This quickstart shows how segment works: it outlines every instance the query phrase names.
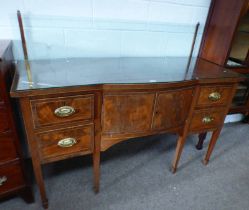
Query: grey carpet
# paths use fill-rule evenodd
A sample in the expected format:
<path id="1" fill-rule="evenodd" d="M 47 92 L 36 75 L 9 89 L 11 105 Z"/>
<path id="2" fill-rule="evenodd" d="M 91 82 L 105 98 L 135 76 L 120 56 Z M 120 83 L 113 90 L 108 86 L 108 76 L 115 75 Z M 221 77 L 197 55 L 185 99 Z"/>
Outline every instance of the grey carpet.
<path id="1" fill-rule="evenodd" d="M 100 193 L 95 195 L 92 190 L 92 169 L 90 157 L 81 157 L 59 162 L 45 166 L 44 169 L 46 188 L 49 201 L 49 209 L 54 210 L 159 210 L 175 209 L 184 210 L 249 210 L 249 124 L 232 123 L 234 124 L 227 124 L 223 130 L 214 151 L 208 166 L 202 165 L 201 161 L 204 156 L 209 141 L 205 141 L 204 150 L 198 152 L 194 147 L 197 141 L 197 136 L 190 136 L 187 141 L 182 155 L 177 173 L 174 176 L 170 171 L 170 166 L 174 153 L 176 142 L 176 136 L 167 134 L 163 135 L 130 140 L 117 145 L 111 148 L 102 154 L 101 169 L 101 184 Z M 0 203 L 0 210 L 31 210 L 42 209 L 39 195 L 36 184 L 34 184 L 35 203 L 28 205 L 20 198 L 16 197 Z"/>

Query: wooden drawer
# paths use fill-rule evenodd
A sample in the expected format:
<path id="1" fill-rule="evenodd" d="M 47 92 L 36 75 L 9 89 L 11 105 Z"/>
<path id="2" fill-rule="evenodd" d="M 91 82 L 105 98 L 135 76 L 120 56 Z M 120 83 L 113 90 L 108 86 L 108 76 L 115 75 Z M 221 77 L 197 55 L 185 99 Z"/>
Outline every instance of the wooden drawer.
<path id="1" fill-rule="evenodd" d="M 63 123 L 82 120 L 88 120 L 93 119 L 94 103 L 94 95 L 76 95 L 78 96 L 63 97 L 35 100 L 31 101 L 32 111 L 35 127 L 46 126 Z"/>
<path id="2" fill-rule="evenodd" d="M 17 158 L 17 154 L 14 142 L 11 136 L 3 136 L 1 137 L 0 138 L 0 163 L 4 163 L 3 162 Z"/>
<path id="3" fill-rule="evenodd" d="M 0 92 L 0 103 L 5 103 L 5 96 L 6 98 L 5 94 L 6 95 L 4 92 L 5 90 L 6 89 L 1 87 Z M 4 81 L 1 80 L 0 82 L 4 84 L 5 84 Z M 0 84 L 0 86 L 1 86 L 1 85 Z"/>
<path id="4" fill-rule="evenodd" d="M 0 90 L 0 104 L 3 103 L 4 103 L 3 98 L 2 92 Z"/>
<path id="5" fill-rule="evenodd" d="M 214 105 L 226 105 L 229 100 L 231 96 L 232 88 L 232 86 L 203 86 L 205 87 L 201 87 L 200 94 L 198 99 L 197 106 Z"/>
<path id="6" fill-rule="evenodd" d="M 16 189 L 23 186 L 25 184 L 23 174 L 20 166 L 18 161 L 18 163 L 6 165 L 0 167 L 0 194 Z"/>
<path id="7" fill-rule="evenodd" d="M 223 124 L 224 116 L 226 114 L 224 108 L 217 108 L 213 109 L 197 110 L 196 110 L 193 115 L 192 122 L 191 120 L 190 130 L 193 131 L 203 131 L 211 129 L 214 129 Z"/>
<path id="8" fill-rule="evenodd" d="M 66 157 L 74 156 L 81 153 L 91 153 L 93 149 L 93 125 L 88 125 L 84 126 L 80 126 L 54 130 L 37 134 L 40 154 L 41 159 L 45 160 L 52 158 L 58 159 L 63 159 Z"/>
<path id="9" fill-rule="evenodd" d="M 0 108 L 0 133 L 5 132 L 8 130 L 9 130 L 10 127 L 9 122 L 7 111 L 5 108 L 1 107 Z"/>

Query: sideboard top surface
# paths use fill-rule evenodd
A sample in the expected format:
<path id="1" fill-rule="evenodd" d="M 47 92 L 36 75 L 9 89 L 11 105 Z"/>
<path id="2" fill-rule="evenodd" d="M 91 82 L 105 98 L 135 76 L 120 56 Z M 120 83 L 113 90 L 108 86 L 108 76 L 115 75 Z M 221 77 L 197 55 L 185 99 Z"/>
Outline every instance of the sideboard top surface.
<path id="1" fill-rule="evenodd" d="M 27 74 L 24 61 L 18 61 L 16 75 L 12 89 L 12 95 L 15 96 L 31 90 L 59 88 L 81 86 L 89 86 L 109 84 L 147 84 L 176 83 L 181 82 L 211 79 L 237 79 L 242 77 L 242 76 L 222 67 L 198 58 L 192 58 L 192 59 L 188 69 L 188 57 L 124 57 L 122 58 L 71 58 L 65 59 L 39 60 L 29 61 L 32 77 L 32 81 L 28 80 Z"/>

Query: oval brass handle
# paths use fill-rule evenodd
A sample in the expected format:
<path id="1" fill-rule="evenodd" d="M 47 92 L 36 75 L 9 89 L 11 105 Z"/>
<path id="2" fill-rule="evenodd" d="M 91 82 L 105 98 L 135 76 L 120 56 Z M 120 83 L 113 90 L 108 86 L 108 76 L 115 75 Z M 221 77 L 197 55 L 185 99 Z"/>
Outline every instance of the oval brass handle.
<path id="1" fill-rule="evenodd" d="M 218 92 L 213 92 L 211 93 L 210 93 L 208 97 L 210 99 L 208 100 L 215 101 L 216 101 L 220 100 L 221 96 L 222 95 Z"/>
<path id="2" fill-rule="evenodd" d="M 1 186 L 7 181 L 7 177 L 6 176 L 2 176 L 1 178 L 0 176 L 0 186 Z"/>
<path id="3" fill-rule="evenodd" d="M 203 118 L 202 121 L 204 124 L 208 124 L 212 122 L 214 119 L 213 117 L 207 116 Z"/>
<path id="4" fill-rule="evenodd" d="M 71 147 L 77 143 L 77 140 L 74 138 L 64 138 L 66 139 L 62 139 L 58 141 L 57 145 L 64 148 L 67 147 Z"/>
<path id="5" fill-rule="evenodd" d="M 69 106 L 63 106 L 58 108 L 54 111 L 54 114 L 59 117 L 65 117 L 70 116 L 75 113 L 75 109 L 73 107 Z"/>

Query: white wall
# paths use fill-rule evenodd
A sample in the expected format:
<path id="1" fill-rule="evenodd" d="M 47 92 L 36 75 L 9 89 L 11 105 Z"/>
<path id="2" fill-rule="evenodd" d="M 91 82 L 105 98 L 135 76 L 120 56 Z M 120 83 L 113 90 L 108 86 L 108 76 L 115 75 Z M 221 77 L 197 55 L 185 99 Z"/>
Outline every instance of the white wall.
<path id="1" fill-rule="evenodd" d="M 16 14 L 17 9 L 22 11 L 27 41 L 29 56 L 31 59 L 64 57 L 101 56 L 188 56 L 192 40 L 195 24 L 200 21 L 201 25 L 195 50 L 195 55 L 197 54 L 203 30 L 211 0 L 70 0 L 0 0 L 0 39 L 14 39 L 14 54 L 17 59 L 22 59 L 23 56 Z M 240 114 L 236 116 L 228 116 L 226 122 L 240 121 L 242 117 Z"/>
<path id="2" fill-rule="evenodd" d="M 22 59 L 22 49 L 20 43 L 20 38 L 16 14 L 16 10 L 20 9 L 23 17 L 30 59 L 44 58 L 92 56 L 180 56 L 188 55 L 190 50 L 195 25 L 198 21 L 201 23 L 195 55 L 197 53 L 204 25 L 210 4 L 210 0 L 70 0 L 0 0 L 0 38 L 11 39 L 18 40 L 14 42 L 14 52 L 16 59 Z"/>

